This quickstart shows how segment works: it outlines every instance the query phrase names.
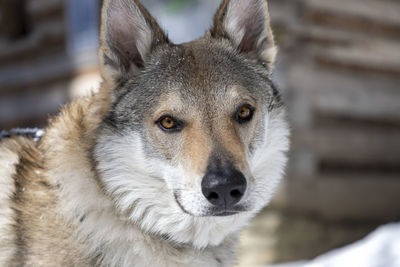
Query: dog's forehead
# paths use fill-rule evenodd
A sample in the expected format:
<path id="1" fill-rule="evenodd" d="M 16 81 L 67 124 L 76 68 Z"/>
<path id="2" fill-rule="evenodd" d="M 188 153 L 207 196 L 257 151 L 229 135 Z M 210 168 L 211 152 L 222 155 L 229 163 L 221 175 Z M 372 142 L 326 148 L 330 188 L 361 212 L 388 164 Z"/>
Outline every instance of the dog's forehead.
<path id="1" fill-rule="evenodd" d="M 232 109 L 236 109 L 241 104 L 246 103 L 256 107 L 257 103 L 257 100 L 245 92 L 247 91 L 235 86 L 229 86 L 222 94 L 209 92 L 205 94 L 185 93 L 177 89 L 163 95 L 158 102 L 153 113 L 156 118 L 166 113 L 178 114 L 182 115 L 203 116 L 207 115 L 213 117 L 217 117 L 218 114 L 222 115 L 228 112 L 232 112 Z"/>
<path id="2" fill-rule="evenodd" d="M 255 103 L 266 103 L 272 94 L 268 70 L 252 61 L 247 60 L 240 55 L 232 48 L 220 42 L 201 40 L 182 45 L 161 47 L 152 53 L 148 64 L 141 74 L 128 80 L 123 89 L 118 92 L 116 106 L 123 110 L 119 113 L 126 113 L 125 109 L 134 110 L 134 114 L 139 115 L 154 113 L 158 110 L 184 109 L 189 107 L 189 111 L 200 110 L 211 107 L 218 112 L 225 112 L 243 103 L 238 102 L 252 102 L 247 100 L 256 99 Z"/>
<path id="3" fill-rule="evenodd" d="M 201 40 L 194 42 L 164 49 L 157 53 L 153 59 L 153 67 L 152 71 L 161 74 L 162 78 L 157 81 L 161 84 L 156 88 L 164 95 L 179 95 L 184 99 L 189 101 L 193 98 L 198 104 L 200 100 L 207 100 L 207 102 L 214 100 L 220 101 L 219 98 L 228 99 L 243 97 L 260 97 L 260 94 L 265 94 L 268 89 L 268 77 L 257 74 L 250 62 L 245 63 L 234 50 L 228 47 Z"/>

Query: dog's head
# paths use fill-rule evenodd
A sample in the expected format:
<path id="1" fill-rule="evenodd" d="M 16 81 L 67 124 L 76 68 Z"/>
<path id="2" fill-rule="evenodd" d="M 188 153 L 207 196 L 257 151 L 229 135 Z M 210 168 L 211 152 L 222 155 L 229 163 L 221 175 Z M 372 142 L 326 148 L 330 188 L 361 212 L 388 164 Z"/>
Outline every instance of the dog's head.
<path id="1" fill-rule="evenodd" d="M 180 45 L 172 44 L 154 20 L 138 1 L 128 0 L 107 0 L 103 5 L 100 58 L 105 88 L 111 92 L 110 110 L 100 129 L 95 152 L 101 184 L 114 201 L 119 211 L 148 231 L 158 233 L 179 242 L 191 242 L 200 247 L 210 244 L 218 244 L 225 236 L 241 227 L 249 218 L 266 205 L 283 173 L 288 145 L 288 130 L 279 94 L 271 82 L 270 74 L 276 51 L 270 27 L 266 0 L 224 0 L 216 15 L 214 25 L 203 39 Z"/>

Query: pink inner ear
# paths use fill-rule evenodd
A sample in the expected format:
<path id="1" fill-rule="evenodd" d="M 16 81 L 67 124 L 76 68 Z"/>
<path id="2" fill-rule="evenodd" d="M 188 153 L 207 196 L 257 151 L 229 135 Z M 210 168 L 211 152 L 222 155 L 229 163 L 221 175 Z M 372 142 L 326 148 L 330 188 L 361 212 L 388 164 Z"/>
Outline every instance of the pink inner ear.
<path id="1" fill-rule="evenodd" d="M 143 60 L 139 50 L 138 45 L 140 31 L 144 32 L 142 29 L 146 22 L 137 7 L 130 5 L 135 5 L 132 0 L 118 0 L 114 1 L 111 1 L 107 10 L 107 14 L 106 41 L 113 55 L 118 60 L 117 64 L 126 69 L 128 69 L 132 63 L 139 67 L 143 65 Z"/>
<path id="2" fill-rule="evenodd" d="M 268 37 L 266 32 L 267 22 L 266 12 L 264 0 L 238 0 L 234 1 L 231 1 L 230 4 L 227 17 L 228 23 L 231 27 L 235 27 L 235 29 L 231 29 L 231 34 L 242 35 L 238 45 L 239 49 L 244 52 L 249 52 L 256 51 L 264 39 Z"/>

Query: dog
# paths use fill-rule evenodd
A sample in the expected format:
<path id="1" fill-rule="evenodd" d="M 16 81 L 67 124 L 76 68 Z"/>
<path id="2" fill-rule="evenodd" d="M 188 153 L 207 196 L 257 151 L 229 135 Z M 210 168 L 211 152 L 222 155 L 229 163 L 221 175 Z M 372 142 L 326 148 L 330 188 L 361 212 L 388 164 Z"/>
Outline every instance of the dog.
<path id="1" fill-rule="evenodd" d="M 89 96 L 77 99 L 65 106 L 57 116 L 51 118 L 41 137 L 36 139 L 13 134 L 1 141 L 0 152 L 0 266 L 230 266 L 234 264 L 239 232 L 270 200 L 284 172 L 289 144 L 289 128 L 279 92 L 271 81 L 271 73 L 277 50 L 271 30 L 267 2 L 263 0 L 224 0 L 214 18 L 214 24 L 202 39 L 179 45 L 173 44 L 146 9 L 136 0 L 105 0 L 102 8 L 99 57 L 103 81 L 98 91 Z"/>

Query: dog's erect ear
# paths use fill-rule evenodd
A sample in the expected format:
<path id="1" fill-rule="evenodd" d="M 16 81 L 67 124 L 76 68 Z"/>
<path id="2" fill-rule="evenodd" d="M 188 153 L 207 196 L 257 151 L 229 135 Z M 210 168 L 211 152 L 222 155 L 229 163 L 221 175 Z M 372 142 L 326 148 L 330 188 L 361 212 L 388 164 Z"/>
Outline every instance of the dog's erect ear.
<path id="1" fill-rule="evenodd" d="M 276 57 L 277 49 L 275 45 L 271 27 L 267 1 L 265 0 L 223 0 L 223 1 L 214 19 L 214 25 L 210 32 L 212 37 L 217 38 L 228 38 L 240 52 L 248 54 L 251 57 L 261 60 L 271 67 Z"/>
<path id="2" fill-rule="evenodd" d="M 147 57 L 158 45 L 169 43 L 168 39 L 155 20 L 139 2 L 138 0 L 105 0 L 103 5 L 100 38 L 101 45 L 99 54 L 104 78 L 111 78 L 116 79 L 128 73 L 137 71 L 145 65 Z"/>

